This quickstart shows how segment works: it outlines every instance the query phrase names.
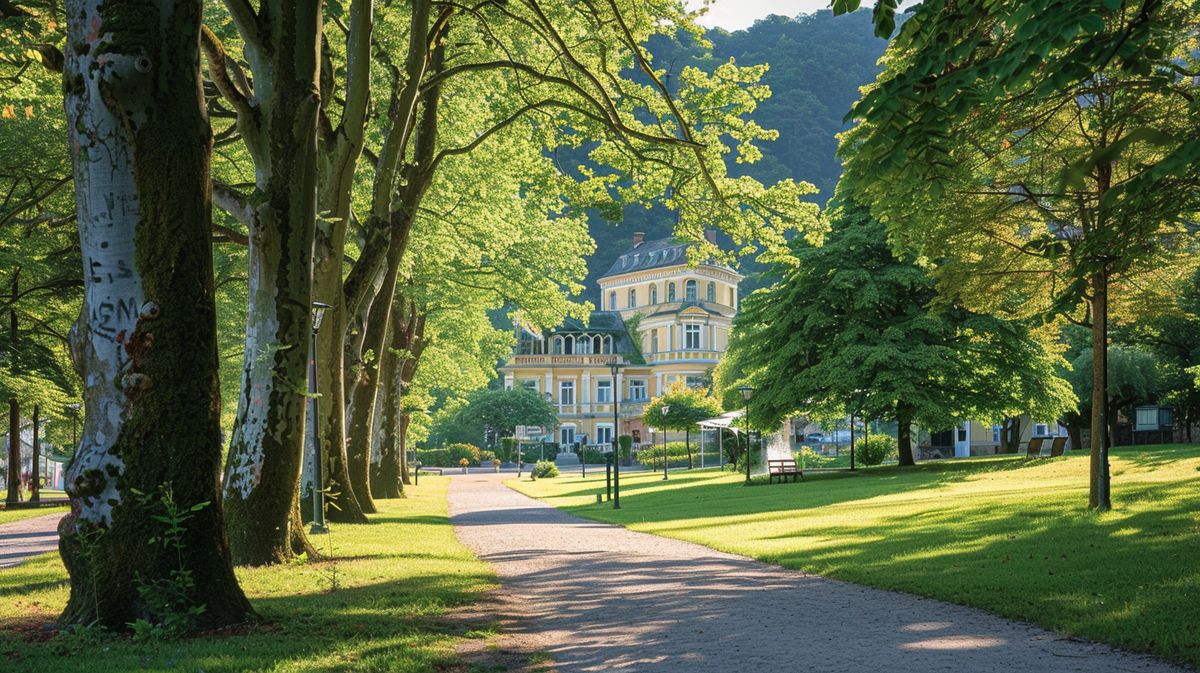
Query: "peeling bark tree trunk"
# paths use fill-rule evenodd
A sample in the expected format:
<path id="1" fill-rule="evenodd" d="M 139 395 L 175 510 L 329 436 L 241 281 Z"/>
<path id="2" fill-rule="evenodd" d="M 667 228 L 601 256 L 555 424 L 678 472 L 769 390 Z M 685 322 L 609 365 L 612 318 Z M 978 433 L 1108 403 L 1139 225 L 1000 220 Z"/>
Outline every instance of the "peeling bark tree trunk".
<path id="1" fill-rule="evenodd" d="M 911 466 L 915 464 L 912 442 L 912 410 L 903 404 L 899 404 L 896 411 L 898 426 L 897 430 L 898 448 L 898 463 L 902 466 Z"/>
<path id="2" fill-rule="evenodd" d="M 304 535 L 299 515 L 298 488 L 302 460 L 306 404 L 308 345 L 311 323 L 312 259 L 316 203 L 316 143 L 321 3 L 264 0 L 257 16 L 249 6 L 235 3 L 230 9 L 246 44 L 245 53 L 253 75 L 253 93 L 232 91 L 225 95 L 238 101 L 239 126 L 256 167 L 256 184 L 250 228 L 247 335 L 239 405 L 225 473 L 224 493 L 229 512 L 231 545 L 237 563 L 256 565 L 283 562 L 299 552 L 314 553 Z"/>
<path id="3" fill-rule="evenodd" d="M 1093 275 L 1091 283 L 1092 299 L 1092 404 L 1090 423 L 1090 474 L 1089 507 L 1103 511 L 1111 509 L 1110 476 L 1109 472 L 1107 431 L 1108 427 L 1107 375 L 1108 301 L 1108 280 L 1106 270 L 1102 268 Z"/>
<path id="4" fill-rule="evenodd" d="M 171 579 L 172 570 L 190 572 L 189 605 L 204 607 L 193 626 L 208 629 L 244 621 L 254 615 L 234 577 L 225 535 L 224 509 L 217 485 L 221 459 L 214 290 L 211 253 L 210 132 L 201 91 L 198 46 L 203 4 L 197 0 L 69 0 L 65 101 L 85 283 L 84 305 L 71 339 L 73 360 L 85 384 L 86 421 L 76 454 L 65 476 L 72 511 L 60 524 L 60 551 L 71 578 L 71 594 L 61 621 L 123 629 L 138 618 L 161 619 L 139 595 L 137 584 Z M 182 553 L 148 541 L 165 526 L 152 518 L 160 512 L 140 504 L 131 491 L 151 493 L 168 484 L 178 504 L 186 508 L 208 502 L 187 521 Z"/>

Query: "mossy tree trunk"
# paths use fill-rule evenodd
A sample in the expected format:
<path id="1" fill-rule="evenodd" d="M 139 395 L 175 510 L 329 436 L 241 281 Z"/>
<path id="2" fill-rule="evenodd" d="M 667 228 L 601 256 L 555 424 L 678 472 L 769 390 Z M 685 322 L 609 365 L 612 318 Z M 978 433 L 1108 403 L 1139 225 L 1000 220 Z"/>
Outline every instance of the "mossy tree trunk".
<path id="1" fill-rule="evenodd" d="M 229 512 L 231 544 L 237 563 L 259 565 L 285 561 L 300 551 L 312 553 L 299 519 L 298 493 L 305 425 L 308 347 L 311 326 L 312 254 L 316 213 L 318 84 L 322 4 L 315 1 L 264 0 L 256 11 L 250 4 L 231 0 L 226 4 L 243 40 L 252 77 L 228 77 L 224 67 L 234 63 L 215 47 L 215 37 L 206 32 L 210 74 L 237 114 L 239 129 L 257 169 L 254 194 L 246 200 L 245 212 L 249 231 L 249 307 L 241 392 L 225 473 L 224 492 Z"/>
<path id="2" fill-rule="evenodd" d="M 199 0 L 68 0 L 66 7 L 68 43 L 64 90 L 86 292 L 80 318 L 71 335 L 72 357 L 84 383 L 85 425 L 66 479 L 72 512 L 60 522 L 60 550 L 71 579 L 71 593 L 61 621 L 123 629 L 138 618 L 163 618 L 139 595 L 138 584 L 172 580 L 172 572 L 185 570 L 192 579 L 185 591 L 187 604 L 205 606 L 192 625 L 202 629 L 246 621 L 254 615 L 235 579 L 226 540 L 224 509 L 218 485 L 221 457 L 214 287 L 212 276 L 210 166 L 212 139 L 202 96 L 198 47 L 203 5 Z M 185 524 L 182 553 L 149 540 L 164 531 L 155 508 L 142 505 L 133 491 L 151 494 L 168 485 L 176 502 L 185 508 L 204 503 Z"/>

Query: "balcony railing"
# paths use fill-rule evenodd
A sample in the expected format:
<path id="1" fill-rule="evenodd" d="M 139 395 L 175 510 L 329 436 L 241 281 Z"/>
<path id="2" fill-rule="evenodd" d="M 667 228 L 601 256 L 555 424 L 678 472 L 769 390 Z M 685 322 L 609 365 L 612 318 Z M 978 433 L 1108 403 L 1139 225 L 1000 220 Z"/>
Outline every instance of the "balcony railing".
<path id="1" fill-rule="evenodd" d="M 520 366 L 539 365 L 545 366 L 564 365 L 584 366 L 589 365 L 608 365 L 614 362 L 624 362 L 624 356 L 617 354 L 559 354 L 547 355 L 517 355 L 512 357 L 508 364 Z"/>

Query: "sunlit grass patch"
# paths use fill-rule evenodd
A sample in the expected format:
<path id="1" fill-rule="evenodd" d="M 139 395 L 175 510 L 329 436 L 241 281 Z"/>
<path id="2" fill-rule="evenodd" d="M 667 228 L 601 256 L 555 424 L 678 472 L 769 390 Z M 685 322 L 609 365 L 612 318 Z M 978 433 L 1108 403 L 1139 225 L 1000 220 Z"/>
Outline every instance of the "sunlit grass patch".
<path id="1" fill-rule="evenodd" d="M 409 499 L 377 502 L 381 511 L 370 525 L 334 525 L 332 537 L 313 540 L 323 552 L 332 543 L 337 561 L 238 570 L 238 577 L 264 623 L 240 634 L 200 637 L 179 641 L 141 643 L 104 633 L 97 643 L 91 636 L 59 636 L 39 643 L 35 637 L 42 623 L 55 618 L 68 597 L 65 572 L 56 554 L 46 554 L 0 574 L 0 667 L 5 673 L 32 672 L 203 671 L 210 673 L 332 671 L 428 671 L 453 664 L 455 646 L 466 638 L 491 638 L 492 627 L 449 618 L 447 612 L 478 601 L 482 593 L 497 586 L 491 569 L 457 541 L 447 517 L 446 495 L 449 479 L 430 476 L 409 489 Z M 338 590 L 331 591 L 333 572 L 337 574 Z"/>
<path id="2" fill-rule="evenodd" d="M 832 577 L 972 605 L 1006 616 L 1200 666 L 1200 448 L 1193 446 L 1153 446 L 1115 450 L 1112 459 L 1115 511 L 1100 514 L 1087 510 L 1088 460 L 1085 455 L 1028 461 L 1019 456 L 937 461 L 911 468 L 873 467 L 857 473 L 814 473 L 800 484 L 742 486 L 745 476 L 716 470 L 674 472 L 665 483 L 659 474 L 622 474 L 622 510 L 595 504 L 595 493 L 604 489 L 604 474 L 583 481 L 573 474 L 534 482 L 508 482 L 512 487 L 580 515 Z"/>

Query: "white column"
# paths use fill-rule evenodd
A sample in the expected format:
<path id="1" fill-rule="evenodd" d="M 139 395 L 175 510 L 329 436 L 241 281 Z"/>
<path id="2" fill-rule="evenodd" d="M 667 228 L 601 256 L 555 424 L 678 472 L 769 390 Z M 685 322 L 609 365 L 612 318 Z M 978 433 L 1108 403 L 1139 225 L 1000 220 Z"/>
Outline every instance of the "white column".
<path id="1" fill-rule="evenodd" d="M 655 396 L 659 396 L 663 394 L 663 373 L 659 371 L 656 375 L 656 385 Z"/>
<path id="2" fill-rule="evenodd" d="M 513 373 L 510 372 L 505 374 L 505 387 L 509 389 L 513 388 L 515 383 L 515 378 Z"/>

